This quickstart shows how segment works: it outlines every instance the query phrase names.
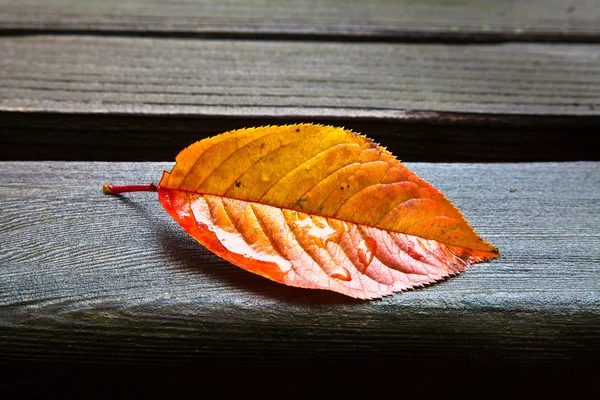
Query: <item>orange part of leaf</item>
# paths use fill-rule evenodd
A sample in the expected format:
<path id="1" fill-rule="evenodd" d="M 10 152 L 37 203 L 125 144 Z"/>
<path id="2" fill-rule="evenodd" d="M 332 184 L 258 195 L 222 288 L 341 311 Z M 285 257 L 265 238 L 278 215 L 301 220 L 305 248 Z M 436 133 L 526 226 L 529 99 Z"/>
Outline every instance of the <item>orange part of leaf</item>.
<path id="1" fill-rule="evenodd" d="M 194 143 L 180 153 L 171 172 L 165 172 L 158 186 L 159 200 L 164 207 L 187 232 L 213 252 L 238 266 L 278 282 L 305 288 L 327 289 L 358 298 L 375 298 L 434 282 L 463 271 L 472 263 L 497 257 L 499 251 L 478 236 L 455 207 L 435 188 L 412 173 L 387 151 L 366 137 L 341 128 L 307 124 L 243 129 L 229 132 Z"/>

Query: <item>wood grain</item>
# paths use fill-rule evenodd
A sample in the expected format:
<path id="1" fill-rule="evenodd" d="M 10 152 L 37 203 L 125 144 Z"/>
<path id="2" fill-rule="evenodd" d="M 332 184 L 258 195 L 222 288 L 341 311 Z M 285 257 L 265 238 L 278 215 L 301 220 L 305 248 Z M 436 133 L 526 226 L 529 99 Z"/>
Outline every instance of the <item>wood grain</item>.
<path id="1" fill-rule="evenodd" d="M 464 40 L 473 41 L 496 40 L 544 40 L 597 41 L 600 33 L 600 2 L 596 0 L 529 0 L 516 2 L 510 0 L 428 1 L 344 0 L 276 1 L 269 0 L 235 1 L 205 0 L 200 1 L 186 0 L 149 1 L 135 0 L 109 0 L 105 1 L 81 0 L 75 2 L 64 0 L 0 0 L 0 30 L 7 32 L 30 31 L 126 33 L 183 35 L 194 36 L 301 38 L 329 38 L 347 40 Z"/>
<path id="2" fill-rule="evenodd" d="M 600 383 L 599 162 L 495 164 L 407 164 L 447 194 L 485 238 L 500 248 L 501 258 L 436 285 L 371 302 L 358 302 L 330 293 L 297 289 L 272 283 L 220 260 L 187 236 L 164 212 L 153 195 L 105 196 L 99 191 L 102 183 L 145 183 L 157 179 L 172 163 L 0 162 L 0 398 L 12 384 L 20 398 L 29 390 L 55 389 L 62 394 L 79 386 L 81 394 L 102 388 L 118 393 L 136 381 L 135 396 L 146 390 L 154 396 L 160 384 L 172 398 L 177 389 L 190 388 L 196 397 L 218 387 L 220 395 L 233 388 L 277 391 L 277 395 L 329 385 L 337 394 L 368 389 L 368 395 L 415 392 L 419 397 L 437 387 L 446 397 L 453 390 L 483 393 L 520 384 L 519 393 L 550 391 L 557 385 L 571 392 Z M 462 161 L 598 160 L 600 85 L 600 0 L 340 1 L 105 0 L 0 0 L 0 159 L 166 160 L 192 141 L 243 126 L 312 121 L 349 127 L 373 137 L 405 160 Z"/>
<path id="3" fill-rule="evenodd" d="M 577 365 L 598 360 L 600 353 L 600 274 L 600 228 L 600 163 L 449 164 L 407 163 L 408 167 L 440 189 L 460 207 L 477 232 L 500 249 L 500 259 L 474 266 L 463 274 L 436 285 L 370 302 L 355 301 L 333 293 L 292 288 L 274 283 L 233 266 L 215 256 L 187 236 L 163 211 L 154 194 L 135 194 L 119 197 L 102 195 L 101 184 L 146 183 L 159 178 L 162 169 L 170 169 L 172 163 L 109 163 L 5 162 L 0 164 L 0 200 L 3 209 L 0 236 L 0 359 L 7 360 L 81 361 L 167 364 L 214 360 L 224 363 L 285 363 L 325 359 L 338 362 L 432 360 L 472 359 L 510 365 Z"/>
<path id="4" fill-rule="evenodd" d="M 515 44 L 456 46 L 445 45 L 336 43 L 122 38 L 33 36 L 29 37 L 5 37 L 0 39 L 0 111 L 151 114 L 295 117 L 339 117 L 402 118 L 414 111 L 534 115 L 596 116 L 600 107 L 600 46 L 589 45 Z"/>

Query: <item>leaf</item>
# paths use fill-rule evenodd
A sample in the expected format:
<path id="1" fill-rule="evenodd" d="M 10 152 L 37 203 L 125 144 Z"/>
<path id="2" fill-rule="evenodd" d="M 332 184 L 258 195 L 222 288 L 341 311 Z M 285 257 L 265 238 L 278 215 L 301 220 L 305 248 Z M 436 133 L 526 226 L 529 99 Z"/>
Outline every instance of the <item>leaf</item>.
<path id="1" fill-rule="evenodd" d="M 157 187 L 160 202 L 173 218 L 193 237 L 213 252 L 236 265 L 277 282 L 297 287 L 332 290 L 352 297 L 372 299 L 431 283 L 464 271 L 472 263 L 498 257 L 498 250 L 478 237 L 460 213 L 440 192 L 408 170 L 384 148 L 365 137 L 341 128 L 308 124 L 237 129 L 198 142 L 179 152 L 173 170 L 164 173 Z"/>

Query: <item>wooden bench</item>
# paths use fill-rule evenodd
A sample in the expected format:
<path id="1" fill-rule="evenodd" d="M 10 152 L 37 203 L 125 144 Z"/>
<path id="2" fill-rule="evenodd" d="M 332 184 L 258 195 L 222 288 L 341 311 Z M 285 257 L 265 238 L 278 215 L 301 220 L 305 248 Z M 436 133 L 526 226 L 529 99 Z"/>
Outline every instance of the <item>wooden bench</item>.
<path id="1" fill-rule="evenodd" d="M 248 385 L 288 388 L 289 382 L 324 382 L 345 389 L 404 379 L 401 392 L 421 387 L 451 389 L 458 379 L 478 388 L 516 383 L 549 387 L 580 388 L 599 384 L 600 340 L 600 139 L 600 2 L 490 1 L 440 3 L 358 1 L 349 6 L 335 0 L 316 2 L 249 2 L 245 6 L 215 1 L 139 1 L 36 1 L 0 0 L 0 295 L 0 361 L 5 369 L 0 387 L 42 389 L 61 386 L 67 377 L 83 384 L 124 382 L 139 376 L 169 385 L 207 385 L 228 377 Z M 286 287 L 252 275 L 218 258 L 191 239 L 166 214 L 153 194 L 133 194 L 116 198 L 101 194 L 102 183 L 155 183 L 180 149 L 195 141 L 236 127 L 310 121 L 343 126 L 373 137 L 457 204 L 477 231 L 500 249 L 501 257 L 438 284 L 369 302 L 352 300 L 337 294 Z"/>

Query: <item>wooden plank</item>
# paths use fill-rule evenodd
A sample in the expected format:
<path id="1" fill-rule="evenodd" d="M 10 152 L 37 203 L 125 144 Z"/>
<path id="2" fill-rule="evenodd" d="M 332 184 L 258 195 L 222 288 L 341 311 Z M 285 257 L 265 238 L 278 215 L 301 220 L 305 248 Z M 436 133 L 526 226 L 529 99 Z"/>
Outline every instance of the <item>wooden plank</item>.
<path id="1" fill-rule="evenodd" d="M 341 117 L 402 118 L 414 111 L 536 115 L 598 116 L 600 106 L 600 45 L 562 45 L 520 44 L 458 46 L 442 45 L 387 44 L 161 39 L 39 36 L 35 37 L 3 37 L 0 42 L 0 111 L 151 114 L 206 115 L 257 117 Z"/>
<path id="2" fill-rule="evenodd" d="M 0 129 L 12 134 L 0 135 L 0 159 L 127 160 L 168 160 L 189 143 L 227 130 L 247 126 L 301 122 L 316 122 L 347 126 L 387 143 L 404 160 L 447 161 L 597 160 L 600 95 L 600 46 L 519 44 L 470 46 L 253 41 L 139 39 L 41 36 L 0 38 Z"/>
<path id="3" fill-rule="evenodd" d="M 600 2 L 596 0 L 563 1 L 531 0 L 515 2 L 510 0 L 430 1 L 415 1 L 357 0 L 350 2 L 339 0 L 282 1 L 256 0 L 243 2 L 212 0 L 193 1 L 189 0 L 156 1 L 130 0 L 108 0 L 104 1 L 82 0 L 75 2 L 64 0 L 0 0 L 0 30 L 7 32 L 24 30 L 31 31 L 161 33 L 200 36 L 279 37 L 304 37 L 371 40 L 545 40 L 598 41 L 600 34 Z"/>
<path id="4" fill-rule="evenodd" d="M 355 301 L 334 293 L 292 288 L 263 279 L 224 262 L 188 237 L 163 211 L 154 194 L 133 194 L 119 198 L 101 194 L 101 183 L 143 183 L 158 179 L 162 170 L 171 168 L 172 163 L 114 163 L 4 162 L 0 164 L 0 200 L 2 207 L 0 234 L 0 359 L 7 361 L 45 361 L 147 363 L 219 362 L 223 365 L 287 365 L 304 360 L 355 363 L 406 365 L 459 360 L 464 364 L 474 360 L 495 365 L 571 367 L 590 363 L 597 367 L 600 354 L 600 206 L 600 162 L 497 164 L 407 164 L 411 169 L 446 193 L 461 209 L 480 234 L 500 249 L 501 257 L 488 263 L 478 264 L 459 276 L 429 287 L 368 302 Z"/>

